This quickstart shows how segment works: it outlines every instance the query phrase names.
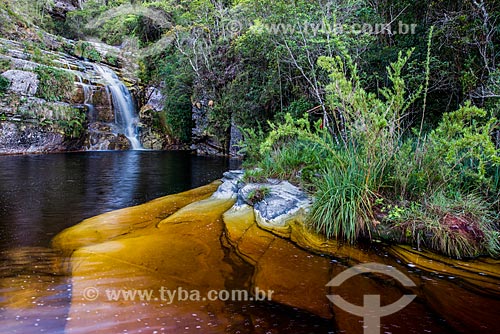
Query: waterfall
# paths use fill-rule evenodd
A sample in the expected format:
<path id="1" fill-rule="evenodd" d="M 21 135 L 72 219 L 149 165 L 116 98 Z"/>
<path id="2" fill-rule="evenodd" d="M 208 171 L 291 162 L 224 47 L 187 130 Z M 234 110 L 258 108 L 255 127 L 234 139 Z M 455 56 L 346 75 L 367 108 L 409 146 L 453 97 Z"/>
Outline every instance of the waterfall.
<path id="1" fill-rule="evenodd" d="M 138 120 L 136 114 L 134 102 L 129 91 L 122 81 L 118 77 L 114 71 L 107 67 L 96 64 L 94 64 L 96 71 L 102 78 L 107 86 L 107 88 L 111 94 L 115 116 L 115 121 L 120 129 L 130 142 L 133 150 L 139 150 L 143 148 L 138 137 L 137 128 L 137 124 Z"/>

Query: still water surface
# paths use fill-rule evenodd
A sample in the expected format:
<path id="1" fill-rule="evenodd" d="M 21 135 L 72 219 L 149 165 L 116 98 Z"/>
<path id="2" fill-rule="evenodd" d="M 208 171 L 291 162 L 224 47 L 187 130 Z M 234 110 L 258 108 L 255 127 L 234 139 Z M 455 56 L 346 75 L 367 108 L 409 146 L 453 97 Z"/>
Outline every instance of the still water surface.
<path id="1" fill-rule="evenodd" d="M 195 156 L 185 152 L 124 151 L 126 152 L 96 152 L 42 155 L 8 156 L 0 156 L 0 250 L 26 246 L 47 246 L 51 238 L 60 231 L 85 219 L 106 212 L 143 203 L 158 197 L 176 193 L 200 186 L 222 177 L 223 172 L 238 165 L 238 161 L 219 158 Z"/>

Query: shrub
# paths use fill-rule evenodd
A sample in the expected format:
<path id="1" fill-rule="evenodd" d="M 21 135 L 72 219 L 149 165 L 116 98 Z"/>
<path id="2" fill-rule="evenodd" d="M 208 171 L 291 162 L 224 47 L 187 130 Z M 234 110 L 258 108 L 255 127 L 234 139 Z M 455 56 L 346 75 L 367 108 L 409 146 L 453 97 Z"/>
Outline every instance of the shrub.
<path id="1" fill-rule="evenodd" d="M 252 128 L 240 128 L 243 138 L 238 144 L 241 150 L 237 153 L 244 155 L 245 157 L 244 165 L 248 166 L 257 164 L 261 160 L 262 156 L 260 153 L 260 144 L 264 141 L 265 137 L 264 130 L 263 132 L 262 127 L 258 126 L 257 130 Z"/>
<path id="2" fill-rule="evenodd" d="M 361 236 L 370 236 L 374 232 L 387 237 L 392 241 L 397 240 L 423 246 L 453 257 L 471 257 L 486 253 L 496 256 L 500 254 L 500 233 L 495 225 L 496 218 L 490 210 L 498 199 L 498 188 L 500 177 L 500 153 L 492 140 L 498 121 L 493 117 L 488 117 L 485 111 L 468 103 L 455 112 L 446 114 L 435 129 L 426 134 L 420 129 L 408 131 L 409 126 L 401 121 L 409 116 L 407 110 L 416 99 L 421 89 L 410 95 L 400 74 L 410 56 L 409 52 L 387 68 L 390 85 L 380 90 L 378 95 L 366 91 L 361 85 L 356 68 L 348 58 L 320 58 L 320 65 L 330 72 L 331 83 L 326 87 L 329 110 L 336 110 L 339 131 L 334 134 L 333 129 L 325 129 L 318 123 L 312 124 L 307 117 L 295 119 L 288 113 L 278 124 L 269 123 L 270 131 L 259 147 L 259 151 L 252 149 L 251 154 L 260 170 L 255 177 L 274 177 L 285 178 L 308 186 L 315 198 L 308 220 L 312 228 L 328 237 L 354 242 Z M 260 139 L 255 132 L 248 131 L 252 143 Z M 391 204 L 381 211 L 379 205 L 386 199 Z"/>
<path id="3" fill-rule="evenodd" d="M 495 118 L 487 118 L 486 111 L 476 107 L 467 102 L 464 106 L 454 112 L 444 114 L 443 119 L 435 130 L 429 135 L 431 149 L 433 156 L 441 157 L 443 167 L 440 171 L 444 183 L 457 189 L 474 190 L 484 187 L 489 188 L 493 185 L 492 177 L 488 171 L 500 165 L 500 153 L 490 137 L 497 122 Z"/>
<path id="4" fill-rule="evenodd" d="M 490 209 L 482 196 L 471 194 L 467 195 L 457 194 L 453 197 L 442 192 L 438 192 L 428 198 L 420 204 L 410 206 L 397 217 L 389 217 L 391 229 L 396 232 L 398 240 L 414 244 L 419 248 L 424 247 L 437 251 L 446 255 L 458 258 L 474 257 L 486 253 L 495 256 L 500 255 L 500 236 L 495 227 L 495 215 Z"/>
<path id="5" fill-rule="evenodd" d="M 329 160 L 330 165 L 314 183 L 316 189 L 314 203 L 308 220 L 317 231 L 327 236 L 345 240 L 351 243 L 355 242 L 360 235 L 369 234 L 372 218 L 372 203 L 377 195 L 373 190 L 377 185 L 374 173 L 370 175 L 365 162 L 361 160 L 362 156 L 351 150 L 340 150 L 338 159 Z"/>
<path id="6" fill-rule="evenodd" d="M 47 66 L 39 66 L 33 71 L 38 75 L 39 85 L 36 94 L 39 97 L 51 101 L 55 101 L 70 100 L 73 94 L 74 84 L 74 76 L 70 72 Z"/>
<path id="7" fill-rule="evenodd" d="M 63 119 L 57 121 L 58 124 L 62 129 L 66 137 L 71 138 L 79 138 L 85 130 L 85 125 L 86 115 L 83 111 L 76 109 L 71 109 L 70 113 L 67 113 Z"/>
<path id="8" fill-rule="evenodd" d="M 102 58 L 100 54 L 91 43 L 84 41 L 79 41 L 75 44 L 73 52 L 76 56 L 96 62 L 101 62 Z"/>
<path id="9" fill-rule="evenodd" d="M 0 73 L 2 73 L 6 71 L 11 69 L 11 60 L 9 59 L 0 58 Z"/>
<path id="10" fill-rule="evenodd" d="M 6 92 L 10 85 L 10 81 L 6 78 L 5 77 L 0 75 L 0 96 L 1 96 Z"/>
<path id="11" fill-rule="evenodd" d="M 248 193 L 247 198 L 246 197 L 247 201 L 250 205 L 253 205 L 265 199 L 265 197 L 269 195 L 271 190 L 267 187 L 258 187 L 260 188 L 253 189 Z"/>
<path id="12" fill-rule="evenodd" d="M 267 181 L 267 178 L 264 171 L 260 168 L 257 168 L 253 169 L 246 169 L 243 176 L 242 181 L 246 183 L 263 183 Z"/>

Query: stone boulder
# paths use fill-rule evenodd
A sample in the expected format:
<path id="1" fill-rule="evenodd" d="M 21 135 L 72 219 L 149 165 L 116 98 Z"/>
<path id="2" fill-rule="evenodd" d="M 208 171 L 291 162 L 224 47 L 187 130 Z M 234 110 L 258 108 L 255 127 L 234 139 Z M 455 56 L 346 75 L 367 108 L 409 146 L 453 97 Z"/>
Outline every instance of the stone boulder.
<path id="1" fill-rule="evenodd" d="M 270 229 L 276 232 L 280 231 L 286 235 L 289 235 L 290 226 L 289 222 L 294 219 L 305 216 L 312 203 L 311 199 L 302 190 L 286 181 L 273 180 L 271 179 L 266 183 L 261 184 L 257 183 L 247 184 L 238 191 L 238 204 L 252 204 L 254 208 L 257 223 L 262 227 L 266 229 Z M 250 197 L 260 191 L 264 197 L 259 199 L 256 203 L 250 203 Z"/>
<path id="2" fill-rule="evenodd" d="M 0 122 L 0 154 L 25 153 L 51 152 L 53 151 L 64 150 L 64 135 L 55 132 L 45 131 L 35 124 L 21 124 L 20 123 L 7 122 Z"/>
<path id="3" fill-rule="evenodd" d="M 18 94 L 30 96 L 34 96 L 38 88 L 39 82 L 37 74 L 31 72 L 19 70 L 9 70 L 1 74 L 11 82 L 10 86 L 10 90 Z"/>
<path id="4" fill-rule="evenodd" d="M 165 101 L 165 97 L 162 93 L 160 89 L 161 88 L 153 87 L 148 87 L 146 90 L 147 97 L 147 101 L 146 105 L 149 105 L 154 111 L 159 112 L 163 110 L 164 108 Z"/>
<path id="5" fill-rule="evenodd" d="M 85 140 L 84 146 L 88 150 L 128 150 L 131 146 L 130 142 L 124 134 L 118 134 L 114 124 L 105 123 L 99 122 L 94 122 L 89 125 L 88 135 Z"/>
<path id="6" fill-rule="evenodd" d="M 49 10 L 50 15 L 57 19 L 59 19 L 63 20 L 66 18 L 66 14 L 69 12 L 77 10 L 79 7 L 79 1 L 77 0 L 55 0 Z"/>
<path id="7" fill-rule="evenodd" d="M 236 199 L 238 195 L 238 192 L 243 183 L 242 179 L 244 174 L 244 170 L 234 170 L 223 173 L 222 183 L 217 190 L 213 195 L 214 198 L 221 199 Z"/>
<path id="8" fill-rule="evenodd" d="M 290 236 L 291 228 L 290 223 L 298 219 L 304 218 L 312 204 L 312 200 L 304 191 L 288 182 L 274 179 L 268 179 L 266 183 L 247 183 L 243 182 L 244 170 L 234 170 L 223 173 L 222 184 L 212 197 L 223 199 L 236 198 L 236 206 L 252 205 L 258 225 L 263 228 L 270 230 L 283 236 Z M 256 195 L 259 191 L 262 195 L 262 198 Z"/>

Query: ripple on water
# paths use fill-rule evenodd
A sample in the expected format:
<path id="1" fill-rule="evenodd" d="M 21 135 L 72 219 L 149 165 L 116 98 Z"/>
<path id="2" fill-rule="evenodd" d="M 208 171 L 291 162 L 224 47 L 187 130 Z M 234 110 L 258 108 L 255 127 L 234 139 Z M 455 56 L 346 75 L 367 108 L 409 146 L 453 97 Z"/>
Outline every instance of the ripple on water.
<path id="1" fill-rule="evenodd" d="M 63 272 L 60 266 L 61 260 L 59 256 L 54 250 L 38 247 L 24 247 L 0 252 L 0 326 L 3 333 L 18 333 L 27 334 L 44 332 L 57 334 L 64 333 L 64 328 L 69 308 L 70 294 L 68 290 L 69 278 Z"/>

